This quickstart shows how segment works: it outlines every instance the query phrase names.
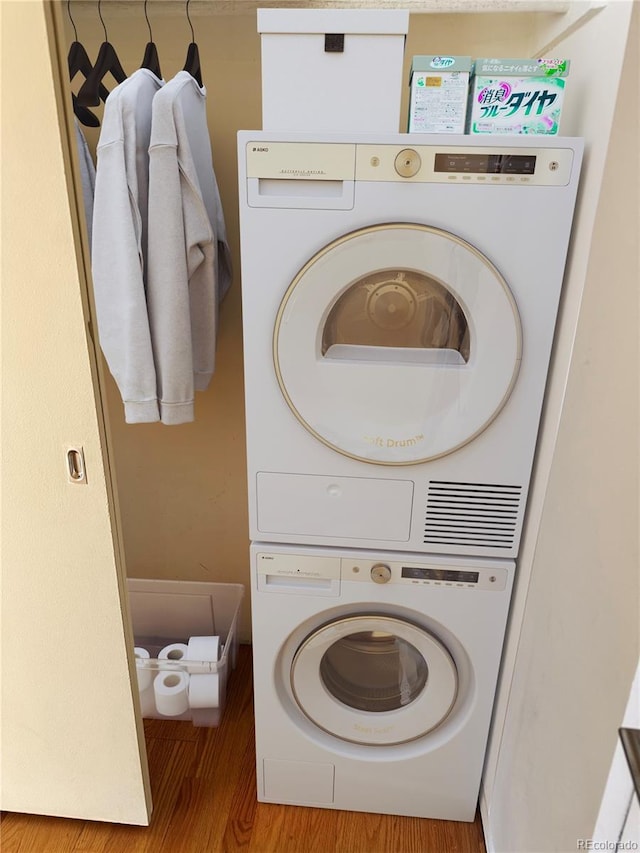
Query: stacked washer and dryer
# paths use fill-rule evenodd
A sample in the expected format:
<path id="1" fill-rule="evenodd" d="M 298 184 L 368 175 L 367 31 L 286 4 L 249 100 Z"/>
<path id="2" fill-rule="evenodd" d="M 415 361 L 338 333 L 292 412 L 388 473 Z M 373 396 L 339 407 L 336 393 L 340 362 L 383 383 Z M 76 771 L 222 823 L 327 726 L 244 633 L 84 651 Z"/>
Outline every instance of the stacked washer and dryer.
<path id="1" fill-rule="evenodd" d="M 579 139 L 281 133 L 261 131 L 239 133 L 240 203 L 258 796 L 261 801 L 460 820 L 474 819 L 576 196 L 583 144 Z"/>
<path id="2" fill-rule="evenodd" d="M 259 801 L 468 821 L 474 819 L 569 240 L 582 154 L 582 140 L 563 138 L 436 136 L 372 132 L 365 134 L 267 130 L 239 133 L 238 145 L 257 768 Z"/>

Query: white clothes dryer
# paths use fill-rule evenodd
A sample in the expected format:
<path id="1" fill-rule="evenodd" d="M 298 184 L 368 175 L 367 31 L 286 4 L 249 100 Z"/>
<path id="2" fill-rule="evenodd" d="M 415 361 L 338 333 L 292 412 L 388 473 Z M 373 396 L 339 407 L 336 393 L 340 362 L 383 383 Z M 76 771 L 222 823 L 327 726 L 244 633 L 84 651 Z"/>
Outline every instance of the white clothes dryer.
<path id="1" fill-rule="evenodd" d="M 573 215 L 582 151 L 580 139 L 399 135 L 367 137 L 241 132 L 239 136 L 240 207 L 247 432 L 251 539 L 506 557 L 517 554 Z"/>
<path id="2" fill-rule="evenodd" d="M 514 574 L 513 561 L 442 557 L 397 553 L 253 543 L 251 547 L 254 680 L 258 797 L 259 801 L 468 821 L 474 819 Z"/>

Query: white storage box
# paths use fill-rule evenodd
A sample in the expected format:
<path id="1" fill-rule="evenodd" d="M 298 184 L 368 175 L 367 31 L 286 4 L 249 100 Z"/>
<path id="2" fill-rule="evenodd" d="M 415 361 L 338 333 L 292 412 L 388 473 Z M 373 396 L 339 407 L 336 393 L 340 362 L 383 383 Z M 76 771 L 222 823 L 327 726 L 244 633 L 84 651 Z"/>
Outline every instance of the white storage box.
<path id="1" fill-rule="evenodd" d="M 245 588 L 240 584 L 128 579 L 130 609 L 136 650 L 138 685 L 143 717 L 166 719 L 191 720 L 195 726 L 217 726 L 225 705 L 227 680 L 231 670 L 236 666 L 239 611 Z M 192 643 L 200 659 L 185 652 L 191 638 L 195 638 Z M 217 646 L 217 653 L 209 654 Z"/>
<path id="2" fill-rule="evenodd" d="M 399 132 L 404 47 L 410 13 L 402 10 L 259 9 L 257 17 L 262 47 L 262 107 L 263 129 L 271 131 L 366 131 Z"/>

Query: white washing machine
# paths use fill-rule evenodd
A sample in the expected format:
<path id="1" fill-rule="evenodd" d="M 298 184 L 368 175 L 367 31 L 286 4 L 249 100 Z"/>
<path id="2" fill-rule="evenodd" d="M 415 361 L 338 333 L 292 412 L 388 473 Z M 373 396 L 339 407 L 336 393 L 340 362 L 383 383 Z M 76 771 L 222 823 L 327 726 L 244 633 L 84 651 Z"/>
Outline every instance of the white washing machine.
<path id="1" fill-rule="evenodd" d="M 253 540 L 508 557 L 517 553 L 572 220 L 582 153 L 582 140 L 557 138 L 394 135 L 371 137 L 242 132 L 238 136 L 250 528 Z"/>
<path id="2" fill-rule="evenodd" d="M 255 543 L 251 544 L 254 678 L 258 799 L 267 802 L 468 821 L 474 818 L 515 567 L 513 561 L 307 547 Z"/>

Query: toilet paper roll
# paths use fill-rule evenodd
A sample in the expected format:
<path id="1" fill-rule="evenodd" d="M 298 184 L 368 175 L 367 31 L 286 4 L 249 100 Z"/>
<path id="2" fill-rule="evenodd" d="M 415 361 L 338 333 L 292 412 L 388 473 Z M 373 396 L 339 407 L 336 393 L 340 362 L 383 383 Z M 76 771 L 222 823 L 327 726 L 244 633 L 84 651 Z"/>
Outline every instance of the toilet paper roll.
<path id="1" fill-rule="evenodd" d="M 189 687 L 189 674 L 179 671 L 162 671 L 154 678 L 153 687 L 156 708 L 159 713 L 165 716 L 179 716 L 189 709 L 188 691 Z"/>
<path id="2" fill-rule="evenodd" d="M 151 684 L 148 688 L 140 692 L 141 713 L 143 718 L 153 718 L 156 714 L 155 700 L 153 687 Z"/>
<path id="3" fill-rule="evenodd" d="M 134 652 L 136 660 L 138 688 L 139 692 L 141 693 L 151 687 L 153 679 L 153 671 L 149 668 L 148 663 L 150 656 L 149 652 L 145 649 L 141 647 L 135 647 Z"/>
<path id="4" fill-rule="evenodd" d="M 181 661 L 187 656 L 187 645 L 183 643 L 173 643 L 162 648 L 158 655 L 159 660 Z"/>
<path id="5" fill-rule="evenodd" d="M 190 676 L 189 683 L 188 699 L 190 708 L 194 709 L 215 708 L 219 707 L 219 679 L 217 674 L 211 673 L 209 674 L 196 674 Z"/>
<path id="6" fill-rule="evenodd" d="M 197 661 L 215 662 L 219 660 L 220 648 L 219 636 L 195 636 L 189 638 L 187 655 L 186 656 L 188 660 Z"/>

